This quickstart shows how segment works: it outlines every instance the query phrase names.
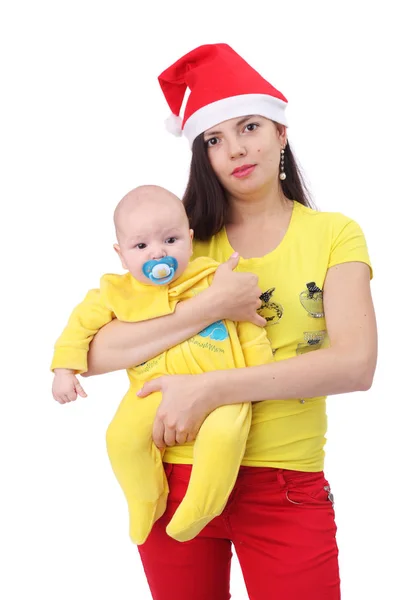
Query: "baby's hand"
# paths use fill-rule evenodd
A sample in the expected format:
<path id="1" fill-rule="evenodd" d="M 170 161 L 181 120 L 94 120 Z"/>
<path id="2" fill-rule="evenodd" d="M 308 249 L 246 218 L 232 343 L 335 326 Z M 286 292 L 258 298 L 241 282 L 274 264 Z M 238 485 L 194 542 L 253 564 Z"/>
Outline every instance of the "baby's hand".
<path id="1" fill-rule="evenodd" d="M 86 397 L 87 396 L 79 381 L 72 370 L 66 369 L 55 369 L 53 374 L 55 374 L 52 388 L 53 398 L 61 404 L 67 403 L 76 400 L 77 396 Z"/>

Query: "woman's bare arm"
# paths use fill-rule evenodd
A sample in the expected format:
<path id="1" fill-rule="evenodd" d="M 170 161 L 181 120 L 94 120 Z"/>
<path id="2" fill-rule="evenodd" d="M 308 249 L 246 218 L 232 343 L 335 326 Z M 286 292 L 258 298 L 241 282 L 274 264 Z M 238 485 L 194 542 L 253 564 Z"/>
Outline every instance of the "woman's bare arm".
<path id="1" fill-rule="evenodd" d="M 237 321 L 250 321 L 263 327 L 265 320 L 256 313 L 261 303 L 259 299 L 261 292 L 258 286 L 258 277 L 249 273 L 233 273 L 233 269 L 237 266 L 238 257 L 232 257 L 218 268 L 210 288 L 190 299 L 178 304 L 173 314 L 142 322 L 134 323 L 121 322 L 115 319 L 100 330 L 91 342 L 88 358 L 88 370 L 83 376 L 90 376 L 127 368 L 143 363 L 172 347 L 188 339 L 215 321 L 225 318 Z"/>
<path id="2" fill-rule="evenodd" d="M 218 406 L 237 403 L 279 399 L 311 398 L 369 389 L 372 384 L 377 358 L 377 336 L 375 316 L 370 290 L 369 269 L 366 264 L 353 262 L 338 265 L 329 269 L 324 286 L 324 305 L 327 328 L 331 344 L 331 348 L 316 350 L 300 356 L 259 366 L 223 371 L 213 371 L 198 375 L 186 375 L 164 376 L 146 383 L 139 395 L 143 397 L 154 391 L 162 391 L 163 399 L 157 413 L 154 428 L 158 435 L 153 440 L 160 447 L 182 435 L 187 435 L 188 442 L 194 440 L 199 428 L 208 414 Z"/>
<path id="3" fill-rule="evenodd" d="M 100 330 L 91 342 L 88 357 L 88 370 L 83 376 L 99 375 L 103 373 L 127 368 L 141 364 L 194 335 L 219 318 L 214 315 L 214 306 L 208 302 L 207 292 L 203 292 L 194 298 L 178 304 L 173 314 L 137 323 L 122 322 L 115 319 Z"/>
<path id="4" fill-rule="evenodd" d="M 351 392 L 368 390 L 372 385 L 377 359 L 377 332 L 375 315 L 370 291 L 369 266 L 354 262 L 337 265 L 329 269 L 324 286 L 324 306 L 327 328 L 331 344 L 330 348 L 318 350 L 296 357 L 258 367 L 237 370 L 223 381 L 221 373 L 209 373 L 216 378 L 221 377 L 217 388 L 223 387 L 223 394 L 219 393 L 219 403 L 224 403 L 276 399 L 307 398 Z"/>

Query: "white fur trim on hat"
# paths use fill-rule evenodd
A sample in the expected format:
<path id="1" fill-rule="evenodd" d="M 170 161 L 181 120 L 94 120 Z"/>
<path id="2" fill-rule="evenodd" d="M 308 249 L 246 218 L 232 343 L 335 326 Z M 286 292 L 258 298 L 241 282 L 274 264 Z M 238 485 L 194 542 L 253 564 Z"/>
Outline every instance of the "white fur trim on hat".
<path id="1" fill-rule="evenodd" d="M 265 117 L 283 125 L 288 126 L 285 111 L 287 103 L 282 100 L 266 94 L 243 94 L 245 95 L 232 96 L 209 104 L 199 109 L 188 118 L 182 131 L 189 141 L 191 146 L 196 137 L 211 127 L 229 119 L 249 115 L 259 115 Z"/>
<path id="2" fill-rule="evenodd" d="M 171 114 L 165 121 L 165 125 L 168 132 L 178 137 L 182 136 L 182 118 L 172 113 Z"/>

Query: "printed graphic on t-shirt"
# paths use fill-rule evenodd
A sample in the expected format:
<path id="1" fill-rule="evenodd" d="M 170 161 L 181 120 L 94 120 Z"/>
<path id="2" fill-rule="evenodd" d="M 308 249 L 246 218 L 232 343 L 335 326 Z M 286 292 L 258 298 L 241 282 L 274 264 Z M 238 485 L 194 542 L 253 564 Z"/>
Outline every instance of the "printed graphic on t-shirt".
<path id="1" fill-rule="evenodd" d="M 271 288 L 263 293 L 260 297 L 262 304 L 258 311 L 261 316 L 266 319 L 268 326 L 277 324 L 282 317 L 283 313 L 283 309 L 282 305 L 270 299 L 272 298 L 275 288 Z"/>
<path id="2" fill-rule="evenodd" d="M 324 317 L 323 295 L 323 291 L 317 286 L 315 282 L 310 282 L 306 284 L 307 289 L 302 291 L 299 297 L 301 303 L 303 307 L 307 312 L 310 317 L 315 318 L 320 318 Z"/>
<path id="3" fill-rule="evenodd" d="M 322 331 L 304 332 L 304 342 L 297 345 L 296 354 L 301 355 L 311 351 L 319 349 L 324 341 L 327 334 L 327 330 L 320 330 Z"/>

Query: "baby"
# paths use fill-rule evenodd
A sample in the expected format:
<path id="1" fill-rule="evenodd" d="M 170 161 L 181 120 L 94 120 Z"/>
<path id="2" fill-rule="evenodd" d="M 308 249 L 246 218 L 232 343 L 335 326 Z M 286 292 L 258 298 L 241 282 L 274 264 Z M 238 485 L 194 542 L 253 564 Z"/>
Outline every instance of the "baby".
<path id="1" fill-rule="evenodd" d="M 53 397 L 62 404 L 86 394 L 75 375 L 87 371 L 87 355 L 90 342 L 99 329 L 116 317 L 120 321 L 137 322 L 173 313 L 177 303 L 194 296 L 210 286 L 218 263 L 204 256 L 191 261 L 193 232 L 190 228 L 182 202 L 170 192 L 157 186 L 141 186 L 128 193 L 115 209 L 114 220 L 118 244 L 113 245 L 127 273 L 123 275 L 107 274 L 101 278 L 99 289 L 89 291 L 83 302 L 75 308 L 64 331 L 56 343 L 51 368 L 54 372 Z M 195 336 L 143 364 L 127 369 L 130 385 L 107 431 L 107 450 L 113 470 L 127 500 L 129 513 L 129 532 L 133 543 L 140 544 L 145 541 L 154 523 L 165 511 L 168 493 L 168 484 L 162 463 L 163 453 L 152 442 L 152 426 L 162 393 L 156 392 L 143 399 L 136 396 L 146 381 L 167 374 L 194 374 L 214 370 L 265 364 L 273 360 L 271 348 L 264 328 L 248 323 L 234 323 L 230 321 L 218 321 Z M 251 403 L 219 407 L 206 418 L 194 443 L 192 473 L 186 494 L 167 527 L 167 534 L 179 541 L 186 541 L 195 537 L 207 523 L 222 512 L 236 479 L 245 448 L 251 421 Z"/>

